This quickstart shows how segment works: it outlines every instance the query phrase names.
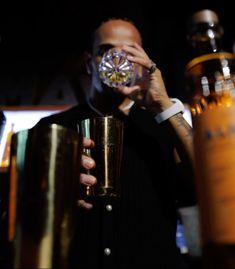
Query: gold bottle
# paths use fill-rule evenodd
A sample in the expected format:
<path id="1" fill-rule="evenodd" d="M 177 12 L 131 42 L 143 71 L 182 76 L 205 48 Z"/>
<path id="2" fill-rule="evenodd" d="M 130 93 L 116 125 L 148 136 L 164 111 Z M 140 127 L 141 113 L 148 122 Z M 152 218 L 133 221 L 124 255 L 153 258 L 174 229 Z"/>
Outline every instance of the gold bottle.
<path id="1" fill-rule="evenodd" d="M 209 10 L 203 10 L 196 13 L 192 16 L 195 25 L 190 37 L 196 53 L 194 58 L 187 64 L 185 73 L 188 92 L 188 100 L 191 111 L 194 134 L 195 168 L 197 193 L 200 217 L 202 249 L 203 268 L 210 269 L 235 269 L 235 101 L 235 54 L 224 52 L 221 47 L 222 29 L 219 24 L 217 14 Z"/>

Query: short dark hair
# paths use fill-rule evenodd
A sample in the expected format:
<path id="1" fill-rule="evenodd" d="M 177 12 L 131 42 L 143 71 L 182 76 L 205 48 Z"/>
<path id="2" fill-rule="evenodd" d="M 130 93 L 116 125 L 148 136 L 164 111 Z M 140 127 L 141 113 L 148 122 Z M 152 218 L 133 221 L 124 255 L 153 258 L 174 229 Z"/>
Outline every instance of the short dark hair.
<path id="1" fill-rule="evenodd" d="M 95 39 L 95 35 L 98 28 L 102 26 L 104 24 L 111 21 L 121 20 L 127 22 L 131 24 L 141 33 L 139 29 L 136 25 L 134 21 L 126 17 L 109 17 L 105 19 L 103 19 L 96 25 L 94 29 L 91 33 L 88 39 L 87 46 L 86 45 L 87 51 L 91 52 L 92 51 L 92 47 Z"/>

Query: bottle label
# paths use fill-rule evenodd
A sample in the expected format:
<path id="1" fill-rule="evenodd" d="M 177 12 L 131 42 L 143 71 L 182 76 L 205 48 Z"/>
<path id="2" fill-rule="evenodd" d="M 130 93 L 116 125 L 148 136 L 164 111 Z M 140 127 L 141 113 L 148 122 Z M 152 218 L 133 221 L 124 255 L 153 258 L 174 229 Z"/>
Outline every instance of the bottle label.
<path id="1" fill-rule="evenodd" d="M 230 107 L 217 107 L 213 109 L 205 111 L 193 119 L 194 131 L 195 164 L 196 182 L 200 212 L 200 216 L 202 239 L 203 244 L 208 242 L 225 243 L 235 243 L 235 104 Z"/>

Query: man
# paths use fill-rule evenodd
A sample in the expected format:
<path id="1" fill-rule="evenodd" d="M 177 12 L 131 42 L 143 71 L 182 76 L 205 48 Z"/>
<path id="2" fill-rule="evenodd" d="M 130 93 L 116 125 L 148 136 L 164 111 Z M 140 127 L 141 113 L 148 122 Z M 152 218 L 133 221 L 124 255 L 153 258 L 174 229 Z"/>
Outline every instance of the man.
<path id="1" fill-rule="evenodd" d="M 142 42 L 140 33 L 134 25 L 126 20 L 114 19 L 102 23 L 95 32 L 91 51 L 87 56 L 87 68 L 91 81 L 90 90 L 87 94 L 87 102 L 62 113 L 42 119 L 39 124 L 57 123 L 72 128 L 77 129 L 78 122 L 84 119 L 104 115 L 113 115 L 121 119 L 124 123 L 124 144 L 121 177 L 121 193 L 119 198 L 99 197 L 92 202 L 85 200 L 79 200 L 77 235 L 74 239 L 71 254 L 72 268 L 170 268 L 188 268 L 184 263 L 176 246 L 175 240 L 177 203 L 194 203 L 192 164 L 193 155 L 191 129 L 181 114 L 182 106 L 178 100 L 169 98 L 160 71 L 150 59 L 141 46 Z M 103 53 L 112 47 L 120 48 L 127 52 L 129 60 L 134 63 L 143 79 L 140 84 L 132 83 L 130 87 L 126 86 L 112 89 L 102 83 L 99 77 L 98 68 Z M 80 180 L 82 184 L 89 185 L 95 184 L 96 180 L 93 176 L 81 173 Z M 95 166 L 95 161 L 83 155 L 82 160 L 83 165 L 87 170 Z M 93 143 L 89 140 L 85 140 L 85 146 L 89 147 Z"/>

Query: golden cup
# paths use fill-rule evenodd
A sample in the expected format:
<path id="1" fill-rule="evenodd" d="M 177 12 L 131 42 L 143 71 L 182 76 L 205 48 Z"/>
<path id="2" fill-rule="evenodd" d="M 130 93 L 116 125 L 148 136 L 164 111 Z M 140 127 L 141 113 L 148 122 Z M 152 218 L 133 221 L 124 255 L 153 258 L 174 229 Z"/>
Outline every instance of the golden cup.
<path id="1" fill-rule="evenodd" d="M 103 117 L 97 117 L 81 121 L 79 125 L 79 130 L 85 138 L 86 137 L 91 138 L 95 143 L 94 148 L 90 149 L 84 149 L 84 153 L 91 157 L 95 160 L 96 164 L 95 168 L 86 172 L 93 174 L 97 179 L 97 184 L 92 187 L 86 187 L 86 196 L 118 196 L 120 191 L 120 173 L 122 157 L 123 145 L 123 122 L 120 120 L 111 116 L 105 116 Z"/>
<path id="2" fill-rule="evenodd" d="M 9 239 L 12 243 L 13 247 L 13 268 L 54 268 L 65 269 L 69 268 L 69 264 L 68 260 L 69 256 L 70 244 L 74 234 L 75 226 L 76 207 L 78 196 L 80 162 L 82 145 L 78 134 L 74 131 L 58 125 L 53 124 L 49 126 L 38 126 L 28 130 L 23 130 L 13 135 L 12 140 L 10 164 L 10 187 L 9 220 Z"/>

